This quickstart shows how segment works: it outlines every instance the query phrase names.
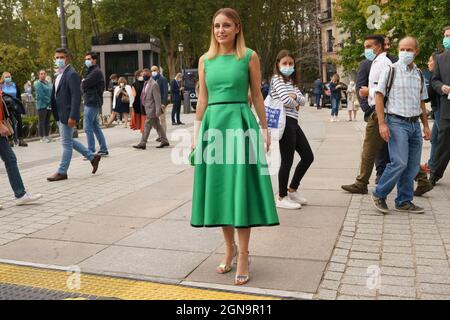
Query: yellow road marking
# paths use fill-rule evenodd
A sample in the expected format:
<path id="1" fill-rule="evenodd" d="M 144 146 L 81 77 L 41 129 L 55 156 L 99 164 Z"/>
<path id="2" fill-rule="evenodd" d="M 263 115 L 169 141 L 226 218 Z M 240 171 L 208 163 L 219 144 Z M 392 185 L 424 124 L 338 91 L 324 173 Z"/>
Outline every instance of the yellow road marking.
<path id="1" fill-rule="evenodd" d="M 126 300 L 279 300 L 271 297 L 225 292 L 213 290 L 206 290 L 175 285 L 171 285 L 142 281 L 116 278 L 112 277 L 81 274 L 80 285 L 80 289 L 69 289 L 67 282 L 69 278 L 75 275 L 62 271 L 43 269 L 5 264 L 0 264 L 0 283 L 52 290 L 83 295 Z"/>

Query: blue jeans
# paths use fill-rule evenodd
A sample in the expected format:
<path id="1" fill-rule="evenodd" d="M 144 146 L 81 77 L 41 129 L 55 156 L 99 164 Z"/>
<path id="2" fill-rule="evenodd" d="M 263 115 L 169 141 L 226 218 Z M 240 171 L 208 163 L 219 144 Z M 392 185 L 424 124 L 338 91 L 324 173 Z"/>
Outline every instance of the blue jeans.
<path id="1" fill-rule="evenodd" d="M 438 141 L 439 129 L 440 115 L 440 111 L 436 111 L 434 114 L 435 119 L 434 122 L 432 130 L 431 147 L 430 158 L 428 162 L 428 165 L 432 172 L 434 172 L 434 159 L 436 151 Z"/>
<path id="2" fill-rule="evenodd" d="M 99 109 L 100 108 L 85 106 L 84 111 L 84 130 L 87 136 L 88 148 L 92 153 L 96 153 L 96 143 L 95 139 L 96 137 L 100 145 L 100 152 L 108 153 L 108 149 L 104 135 L 98 121 Z"/>
<path id="3" fill-rule="evenodd" d="M 339 113 L 340 99 L 331 98 L 331 116 L 338 116 Z"/>
<path id="4" fill-rule="evenodd" d="M 321 108 L 321 99 L 322 95 L 320 94 L 316 94 L 315 96 L 316 102 L 316 106 L 317 108 Z"/>
<path id="5" fill-rule="evenodd" d="M 397 184 L 398 196 L 395 201 L 398 207 L 405 203 L 413 200 L 414 196 L 414 180 L 419 171 L 423 141 L 420 122 L 411 123 L 394 117 L 388 116 L 386 122 L 389 128 L 391 136 L 388 144 L 390 156 L 390 162 L 387 166 L 374 193 L 374 197 L 385 199 L 392 191 Z"/>
<path id="6" fill-rule="evenodd" d="M 60 122 L 58 122 L 63 150 L 62 158 L 59 169 L 58 168 L 58 173 L 63 175 L 67 174 L 72 158 L 73 150 L 75 150 L 81 154 L 91 162 L 94 158 L 94 153 L 90 151 L 82 144 L 78 141 L 73 139 L 74 129 Z"/>
<path id="7" fill-rule="evenodd" d="M 14 192 L 16 198 L 19 199 L 23 197 L 26 193 L 26 192 L 19 170 L 16 157 L 9 143 L 8 139 L 4 137 L 0 137 L 0 157 L 4 162 L 10 184 Z"/>

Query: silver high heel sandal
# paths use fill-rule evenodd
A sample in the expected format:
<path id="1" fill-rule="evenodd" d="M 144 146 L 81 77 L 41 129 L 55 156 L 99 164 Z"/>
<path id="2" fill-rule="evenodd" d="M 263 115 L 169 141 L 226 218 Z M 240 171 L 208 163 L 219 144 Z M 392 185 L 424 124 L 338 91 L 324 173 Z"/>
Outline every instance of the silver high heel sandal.
<path id="1" fill-rule="evenodd" d="M 250 280 L 250 275 L 240 275 L 236 274 L 235 281 L 235 285 L 240 286 L 246 285 Z M 249 256 L 249 252 L 242 252 L 239 254 Z M 250 268 L 251 262 L 250 257 L 248 260 L 248 265 Z"/>

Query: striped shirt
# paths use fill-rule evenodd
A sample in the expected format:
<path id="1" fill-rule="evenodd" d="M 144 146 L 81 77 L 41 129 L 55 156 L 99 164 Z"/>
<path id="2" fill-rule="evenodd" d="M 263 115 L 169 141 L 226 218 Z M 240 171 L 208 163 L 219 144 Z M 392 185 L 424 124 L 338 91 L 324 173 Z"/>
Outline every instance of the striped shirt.
<path id="1" fill-rule="evenodd" d="M 398 62 L 393 65 L 395 71 L 394 80 L 389 95 L 387 105 L 385 106 L 387 114 L 393 114 L 408 118 L 413 117 L 420 116 L 422 112 L 421 106 L 421 102 L 428 99 L 428 94 L 426 86 L 422 84 L 420 71 L 415 64 L 411 71 L 408 67 L 403 65 Z M 387 89 L 389 73 L 390 68 L 385 68 L 381 74 L 379 81 L 377 91 L 385 95 Z"/>
<path id="2" fill-rule="evenodd" d="M 299 89 L 291 82 L 285 82 L 283 78 L 277 75 L 272 78 L 271 89 L 270 93 L 273 99 L 278 99 L 282 101 L 284 105 L 286 112 L 286 116 L 299 120 L 299 113 L 297 109 L 298 106 L 305 106 L 305 99 L 303 95 Z M 289 94 L 295 94 L 297 97 L 297 99 L 293 99 Z"/>

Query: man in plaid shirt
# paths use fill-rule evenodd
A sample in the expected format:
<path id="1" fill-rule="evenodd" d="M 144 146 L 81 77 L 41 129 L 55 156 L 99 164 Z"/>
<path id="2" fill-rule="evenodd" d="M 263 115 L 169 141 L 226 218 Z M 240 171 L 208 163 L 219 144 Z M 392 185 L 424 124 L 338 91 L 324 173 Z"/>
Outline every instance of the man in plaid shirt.
<path id="1" fill-rule="evenodd" d="M 387 68 L 382 72 L 376 93 L 376 110 L 378 117 L 380 136 L 388 142 L 391 160 L 383 174 L 378 185 L 373 194 L 373 202 L 376 209 L 385 214 L 390 213 L 386 201 L 387 197 L 397 184 L 398 195 L 395 201 L 395 210 L 400 212 L 415 213 L 419 214 L 424 213 L 424 209 L 416 206 L 412 202 L 414 195 L 414 180 L 419 171 L 423 142 L 419 117 L 424 125 L 424 139 L 428 141 L 431 139 L 431 131 L 428 124 L 425 102 L 428 98 L 427 90 L 423 83 L 423 75 L 414 63 L 414 59 L 419 53 L 419 45 L 417 39 L 410 37 L 406 37 L 399 43 L 399 56 L 400 60 L 391 67 Z M 385 97 L 389 98 L 385 106 Z"/>

